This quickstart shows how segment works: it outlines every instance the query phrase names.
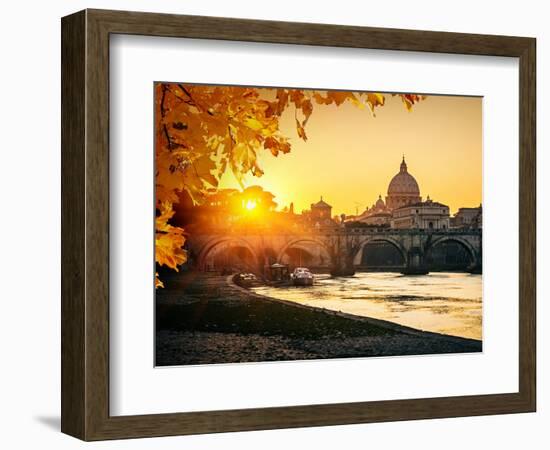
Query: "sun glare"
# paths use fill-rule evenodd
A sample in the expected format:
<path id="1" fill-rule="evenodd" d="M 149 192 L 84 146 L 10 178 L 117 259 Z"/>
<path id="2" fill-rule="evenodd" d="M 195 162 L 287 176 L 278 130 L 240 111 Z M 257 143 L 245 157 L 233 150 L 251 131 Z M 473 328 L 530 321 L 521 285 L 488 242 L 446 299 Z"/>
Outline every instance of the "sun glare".
<path id="1" fill-rule="evenodd" d="M 245 208 L 249 211 L 250 211 L 256 208 L 256 202 L 252 200 L 248 200 L 245 205 Z"/>

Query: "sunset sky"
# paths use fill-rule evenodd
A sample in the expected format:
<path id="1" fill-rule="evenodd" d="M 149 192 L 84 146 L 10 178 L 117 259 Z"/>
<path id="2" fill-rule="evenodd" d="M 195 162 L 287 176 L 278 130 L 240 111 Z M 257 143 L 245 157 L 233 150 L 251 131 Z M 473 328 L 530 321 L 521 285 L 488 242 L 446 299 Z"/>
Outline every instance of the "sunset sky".
<path id="1" fill-rule="evenodd" d="M 404 153 L 408 169 L 418 182 L 423 200 L 429 195 L 433 200 L 449 205 L 452 213 L 462 206 L 478 206 L 482 199 L 482 99 L 478 97 L 429 96 L 408 112 L 399 98 L 387 94 L 385 106 L 376 109 L 376 118 L 367 109 L 361 110 L 347 102 L 339 107 L 315 104 L 313 113 L 306 127 L 307 143 L 298 138 L 294 123 L 294 109 L 289 107 L 281 119 L 281 131 L 291 139 L 292 152 L 275 158 L 266 150 L 260 151 L 260 165 L 265 172 L 261 178 L 246 175 L 245 186 L 258 185 L 273 193 L 280 209 L 294 201 L 296 213 L 308 208 L 322 196 L 324 200 L 333 206 L 333 215 L 360 213 L 377 200 L 379 194 L 385 199 L 389 182 L 398 171 Z M 239 188 L 238 183 L 230 172 L 222 177 L 220 188 Z"/>

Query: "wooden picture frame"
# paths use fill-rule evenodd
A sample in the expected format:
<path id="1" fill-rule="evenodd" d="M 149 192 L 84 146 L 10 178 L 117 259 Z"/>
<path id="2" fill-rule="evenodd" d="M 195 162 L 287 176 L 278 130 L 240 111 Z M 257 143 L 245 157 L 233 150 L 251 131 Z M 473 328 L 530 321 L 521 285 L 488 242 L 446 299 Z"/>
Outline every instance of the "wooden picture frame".
<path id="1" fill-rule="evenodd" d="M 99 10 L 87 10 L 62 18 L 62 365 L 62 432 L 86 440 L 114 439 L 375 422 L 525 412 L 535 411 L 536 405 L 536 193 L 535 64 L 536 42 L 534 38 L 513 37 L 252 20 Z M 515 393 L 298 406 L 235 410 L 128 416 L 109 416 L 109 38 L 110 34 L 124 34 L 357 48 L 514 57 L 519 57 L 519 150 L 520 184 L 519 199 L 519 391 Z"/>

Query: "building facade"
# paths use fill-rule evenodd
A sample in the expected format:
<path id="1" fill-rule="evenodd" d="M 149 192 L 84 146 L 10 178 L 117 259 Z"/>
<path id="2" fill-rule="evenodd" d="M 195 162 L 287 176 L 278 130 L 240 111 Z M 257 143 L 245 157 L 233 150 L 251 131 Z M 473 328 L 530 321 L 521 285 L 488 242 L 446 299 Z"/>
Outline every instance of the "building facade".
<path id="1" fill-rule="evenodd" d="M 435 230 L 448 229 L 450 226 L 450 220 L 449 207 L 441 203 L 432 201 L 429 196 L 425 202 L 420 202 L 403 206 L 392 211 L 391 227 L 399 229 L 408 228 Z"/>
<path id="2" fill-rule="evenodd" d="M 363 220 L 359 221 L 368 225 L 379 226 L 386 226 L 390 224 L 393 215 L 389 212 L 377 212 L 372 214 L 371 214 L 366 217 Z"/>
<path id="3" fill-rule="evenodd" d="M 465 229 L 476 228 L 482 228 L 482 207 L 481 205 L 478 207 L 467 207 L 459 208 L 458 212 L 451 218 L 451 226 L 454 228 L 461 228 Z"/>
<path id="4" fill-rule="evenodd" d="M 332 217 L 332 206 L 325 202 L 321 195 L 320 201 L 316 203 L 312 203 L 310 206 L 310 210 L 303 210 L 301 216 L 305 222 L 305 223 L 318 227 L 335 226 L 336 224 Z"/>

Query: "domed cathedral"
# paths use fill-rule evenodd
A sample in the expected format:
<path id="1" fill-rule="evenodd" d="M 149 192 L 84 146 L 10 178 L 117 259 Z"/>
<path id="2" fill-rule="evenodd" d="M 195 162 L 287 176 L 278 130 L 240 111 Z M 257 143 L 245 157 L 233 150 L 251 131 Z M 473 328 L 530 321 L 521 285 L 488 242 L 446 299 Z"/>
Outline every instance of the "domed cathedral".
<path id="1" fill-rule="evenodd" d="M 349 217 L 347 220 L 361 222 L 370 225 L 383 225 L 390 226 L 393 211 L 406 206 L 421 203 L 420 189 L 416 180 L 408 171 L 404 155 L 398 172 L 391 180 L 388 186 L 387 194 L 385 203 L 380 194 L 378 199 L 371 207 L 367 207 L 364 212 L 358 215 Z"/>
<path id="2" fill-rule="evenodd" d="M 404 155 L 398 172 L 392 179 L 389 184 L 386 199 L 386 206 L 390 211 L 398 208 L 404 206 L 421 202 L 420 190 L 416 180 L 408 171 Z"/>

